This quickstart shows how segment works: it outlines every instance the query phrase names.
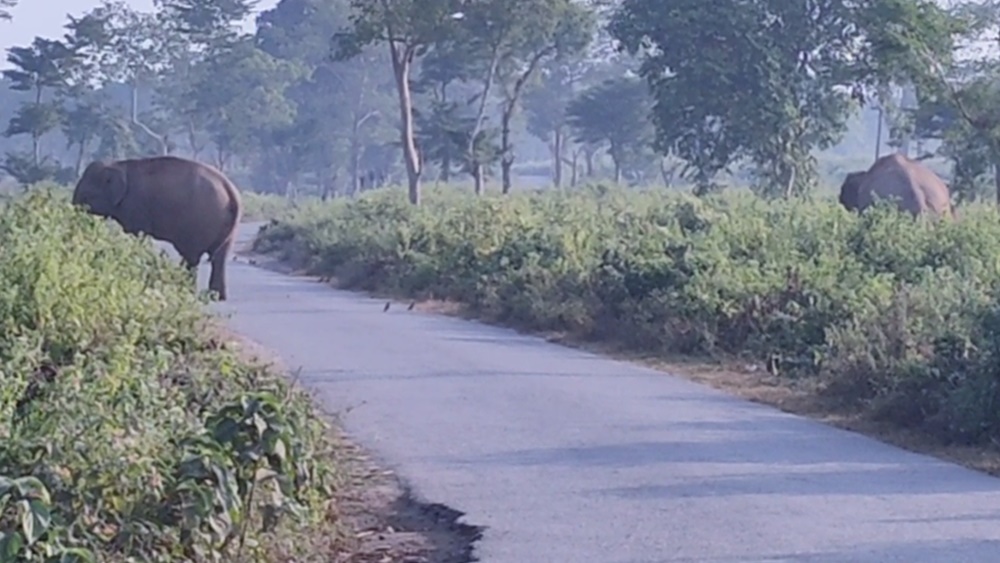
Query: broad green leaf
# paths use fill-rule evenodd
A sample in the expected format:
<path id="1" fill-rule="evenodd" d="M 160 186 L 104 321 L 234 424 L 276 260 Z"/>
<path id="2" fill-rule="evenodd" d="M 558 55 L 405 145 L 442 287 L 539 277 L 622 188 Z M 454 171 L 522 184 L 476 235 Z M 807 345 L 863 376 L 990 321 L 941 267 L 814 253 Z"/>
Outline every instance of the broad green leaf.
<path id="1" fill-rule="evenodd" d="M 47 504 L 37 499 L 20 501 L 22 511 L 21 520 L 22 528 L 27 542 L 30 546 L 40 539 L 47 531 L 51 523 L 51 515 L 50 510 Z"/>
<path id="2" fill-rule="evenodd" d="M 17 560 L 22 550 L 25 546 L 24 540 L 20 534 L 16 532 L 0 532 L 0 558 L 5 562 L 12 562 Z"/>

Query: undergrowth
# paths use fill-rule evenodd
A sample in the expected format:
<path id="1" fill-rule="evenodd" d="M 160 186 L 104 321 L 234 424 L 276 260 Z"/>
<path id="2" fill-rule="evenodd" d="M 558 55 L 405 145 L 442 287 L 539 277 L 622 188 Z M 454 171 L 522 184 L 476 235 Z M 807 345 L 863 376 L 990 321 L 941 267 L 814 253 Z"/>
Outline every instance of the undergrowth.
<path id="1" fill-rule="evenodd" d="M 248 363 L 211 335 L 210 322 L 183 271 L 144 241 L 68 205 L 68 194 L 41 190 L 0 207 L 0 561 L 247 561 L 308 560 L 311 538 L 330 533 L 329 544 L 339 541 L 337 524 L 328 518 L 328 505 L 342 478 L 327 427 L 306 396 L 263 366 Z"/>
<path id="2" fill-rule="evenodd" d="M 743 356 L 774 365 L 782 378 L 817 381 L 826 397 L 878 419 L 924 430 L 948 442 L 985 443 L 1000 439 L 1000 392 L 995 375 L 1000 357 L 1000 313 L 996 306 L 1000 281 L 1000 222 L 993 208 L 964 206 L 961 221 L 937 223 L 913 218 L 882 206 L 860 216 L 846 212 L 833 200 L 764 201 L 749 194 L 728 193 L 705 198 L 676 193 L 628 191 L 598 187 L 562 194 L 556 192 L 481 196 L 429 189 L 422 207 L 412 208 L 399 192 L 382 190 L 351 200 L 303 207 L 287 218 L 267 226 L 255 243 L 256 249 L 303 262 L 315 272 L 338 277 L 341 286 L 460 301 L 485 318 L 542 330 L 559 330 L 660 354 Z"/>

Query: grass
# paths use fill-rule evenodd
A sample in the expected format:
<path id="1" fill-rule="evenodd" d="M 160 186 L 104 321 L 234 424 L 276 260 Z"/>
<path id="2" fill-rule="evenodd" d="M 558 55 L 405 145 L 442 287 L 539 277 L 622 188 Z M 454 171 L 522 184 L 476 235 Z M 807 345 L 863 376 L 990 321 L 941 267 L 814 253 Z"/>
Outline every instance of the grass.
<path id="1" fill-rule="evenodd" d="M 984 452 L 1000 440 L 1000 391 L 993 378 L 1000 356 L 997 298 L 1000 285 L 1000 222 L 989 206 L 966 206 L 961 221 L 939 223 L 913 219 L 884 207 L 859 216 L 846 212 L 830 199 L 765 201 L 748 194 L 727 193 L 702 200 L 686 194 L 626 191 L 598 186 L 569 193 L 526 193 L 478 198 L 446 189 L 428 190 L 423 207 L 412 209 L 398 191 L 380 190 L 354 200 L 304 206 L 264 230 L 254 248 L 300 264 L 319 276 L 335 277 L 339 286 L 422 300 L 460 304 L 466 314 L 659 363 L 789 410 L 838 419 L 840 424 L 929 449 Z M 693 375 L 677 358 L 709 359 L 730 375 Z"/>

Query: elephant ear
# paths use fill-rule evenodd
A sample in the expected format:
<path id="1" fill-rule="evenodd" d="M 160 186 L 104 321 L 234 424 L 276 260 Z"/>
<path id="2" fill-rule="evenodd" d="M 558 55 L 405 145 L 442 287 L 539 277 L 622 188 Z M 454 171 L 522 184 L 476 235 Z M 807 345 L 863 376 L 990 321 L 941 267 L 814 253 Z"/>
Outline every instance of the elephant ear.
<path id="1" fill-rule="evenodd" d="M 117 207 L 124 199 L 128 191 L 127 184 L 127 173 L 124 167 L 112 165 L 105 168 L 103 172 L 103 176 L 104 188 L 107 190 L 112 206 Z"/>

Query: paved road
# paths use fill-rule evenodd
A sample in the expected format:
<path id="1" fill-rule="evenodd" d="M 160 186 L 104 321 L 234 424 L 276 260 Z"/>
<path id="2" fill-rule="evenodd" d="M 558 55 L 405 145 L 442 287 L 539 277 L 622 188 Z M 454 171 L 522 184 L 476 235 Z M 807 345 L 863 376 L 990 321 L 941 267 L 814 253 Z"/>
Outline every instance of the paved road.
<path id="1" fill-rule="evenodd" d="M 239 263 L 231 265 L 231 300 L 217 308 L 232 313 L 231 327 L 278 352 L 332 410 L 357 407 L 345 416 L 346 429 L 401 475 L 424 500 L 443 503 L 466 514 L 463 522 L 487 527 L 476 552 L 482 561 L 496 563 L 583 563 L 808 561 L 813 562 L 1000 562 L 1000 480 L 729 396 L 688 381 L 471 322 L 392 308 L 383 314 L 383 302 Z M 243 227 L 243 238 L 250 238 L 256 229 Z"/>

